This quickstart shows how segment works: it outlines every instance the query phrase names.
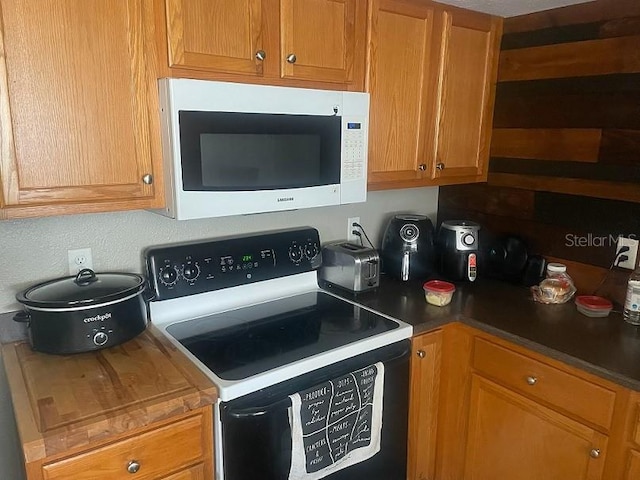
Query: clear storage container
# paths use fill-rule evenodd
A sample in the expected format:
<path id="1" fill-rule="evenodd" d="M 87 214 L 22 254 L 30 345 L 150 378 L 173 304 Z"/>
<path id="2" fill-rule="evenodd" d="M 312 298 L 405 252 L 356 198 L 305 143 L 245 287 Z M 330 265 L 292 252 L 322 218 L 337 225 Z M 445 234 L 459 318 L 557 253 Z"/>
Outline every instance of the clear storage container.
<path id="1" fill-rule="evenodd" d="M 450 303 L 456 288 L 454 284 L 445 281 L 435 280 L 427 281 L 423 286 L 426 300 L 429 304 L 439 306 L 445 306 Z"/>
<path id="2" fill-rule="evenodd" d="M 576 292 L 572 278 L 566 272 L 566 265 L 558 263 L 548 263 L 546 277 L 538 286 L 532 287 L 533 297 L 535 301 L 546 304 L 560 304 L 565 303 L 571 299 Z"/>

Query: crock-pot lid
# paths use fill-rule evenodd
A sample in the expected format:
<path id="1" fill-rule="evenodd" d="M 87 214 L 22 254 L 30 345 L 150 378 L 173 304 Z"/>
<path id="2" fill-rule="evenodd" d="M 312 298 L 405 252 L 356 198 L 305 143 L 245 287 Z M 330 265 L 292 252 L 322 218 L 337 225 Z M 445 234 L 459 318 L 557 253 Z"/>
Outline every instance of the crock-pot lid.
<path id="1" fill-rule="evenodd" d="M 83 305 L 99 304 L 124 298 L 136 292 L 144 291 L 145 281 L 141 275 L 129 273 L 103 273 L 97 274 L 89 269 L 83 269 L 74 277 L 66 277 L 53 280 L 36 285 L 17 295 L 18 301 L 29 306 L 40 307 L 69 307 Z"/>

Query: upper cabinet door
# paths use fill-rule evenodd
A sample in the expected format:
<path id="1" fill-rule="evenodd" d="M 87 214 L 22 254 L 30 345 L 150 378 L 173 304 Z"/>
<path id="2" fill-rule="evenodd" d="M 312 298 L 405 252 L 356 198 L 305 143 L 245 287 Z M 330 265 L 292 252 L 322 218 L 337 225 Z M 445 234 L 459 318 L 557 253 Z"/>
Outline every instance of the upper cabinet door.
<path id="1" fill-rule="evenodd" d="M 263 17 L 264 11 L 262 0 L 164 0 L 169 67 L 176 67 L 221 72 L 238 73 L 259 76 L 263 74 L 264 62 L 267 56 L 277 55 L 276 51 L 268 51 L 263 43 Z"/>
<path id="2" fill-rule="evenodd" d="M 477 181 L 486 180 L 492 122 L 493 109 L 502 23 L 499 18 L 453 9 L 438 12 L 439 41 L 433 44 L 439 50 L 439 65 L 434 94 L 435 103 L 432 134 L 426 139 L 434 150 L 431 166 L 431 178 L 444 180 L 443 185 L 451 176 L 462 180 Z"/>
<path id="3" fill-rule="evenodd" d="M 366 16 L 366 2 L 362 0 L 280 0 L 281 55 L 281 76 L 287 78 L 346 84 L 357 90 L 362 88 L 364 67 Z"/>
<path id="4" fill-rule="evenodd" d="M 160 148 L 151 139 L 157 137 L 157 89 L 153 55 L 148 55 L 148 47 L 154 45 L 153 9 L 148 0 L 94 0 L 0 0 L 1 8 L 0 115 L 2 150 L 0 174 L 6 207 L 46 205 L 49 210 L 7 216 L 51 214 L 55 205 L 75 205 L 89 201 L 89 205 L 74 211 L 93 211 L 115 209 L 105 205 L 121 202 L 119 208 L 143 208 L 157 205 L 155 186 L 162 179 L 153 179 L 154 167 L 152 159 Z"/>
<path id="5" fill-rule="evenodd" d="M 434 8 L 428 5 L 412 4 L 396 0 L 372 0 L 369 18 L 370 42 L 368 47 L 367 78 L 366 90 L 370 95 L 369 173 L 368 181 L 370 189 L 406 186 L 417 186 L 427 169 L 425 149 L 426 113 L 430 101 L 427 94 L 427 85 L 435 65 L 431 58 L 431 49 L 434 21 Z"/>

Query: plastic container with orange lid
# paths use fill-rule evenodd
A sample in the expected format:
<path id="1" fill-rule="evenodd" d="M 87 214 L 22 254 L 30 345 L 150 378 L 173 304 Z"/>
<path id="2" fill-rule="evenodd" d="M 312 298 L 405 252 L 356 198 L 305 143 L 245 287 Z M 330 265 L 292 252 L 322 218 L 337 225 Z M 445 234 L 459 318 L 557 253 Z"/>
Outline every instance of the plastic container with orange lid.
<path id="1" fill-rule="evenodd" d="M 426 301 L 430 304 L 437 306 L 445 306 L 450 303 L 456 288 L 455 285 L 449 282 L 438 280 L 432 280 L 427 282 L 423 286 Z"/>
<path id="2" fill-rule="evenodd" d="M 612 309 L 612 302 L 602 297 L 591 295 L 581 295 L 576 297 L 575 303 L 578 311 L 583 314 L 590 317 L 607 317 Z"/>

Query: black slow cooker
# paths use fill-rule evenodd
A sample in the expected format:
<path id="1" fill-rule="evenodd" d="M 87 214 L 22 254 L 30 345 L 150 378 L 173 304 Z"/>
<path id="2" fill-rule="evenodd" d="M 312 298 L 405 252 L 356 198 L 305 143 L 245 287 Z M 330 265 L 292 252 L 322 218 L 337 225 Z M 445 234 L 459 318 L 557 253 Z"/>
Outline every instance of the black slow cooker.
<path id="1" fill-rule="evenodd" d="M 148 285 L 143 276 L 131 273 L 96 273 L 89 269 L 83 269 L 75 276 L 60 278 L 35 285 L 16 295 L 17 300 L 24 306 L 24 310 L 14 315 L 14 321 L 28 323 L 30 343 L 34 350 L 54 354 L 65 354 L 92 351 L 120 344 L 136 336 L 144 330 L 148 322 L 146 293 Z"/>

